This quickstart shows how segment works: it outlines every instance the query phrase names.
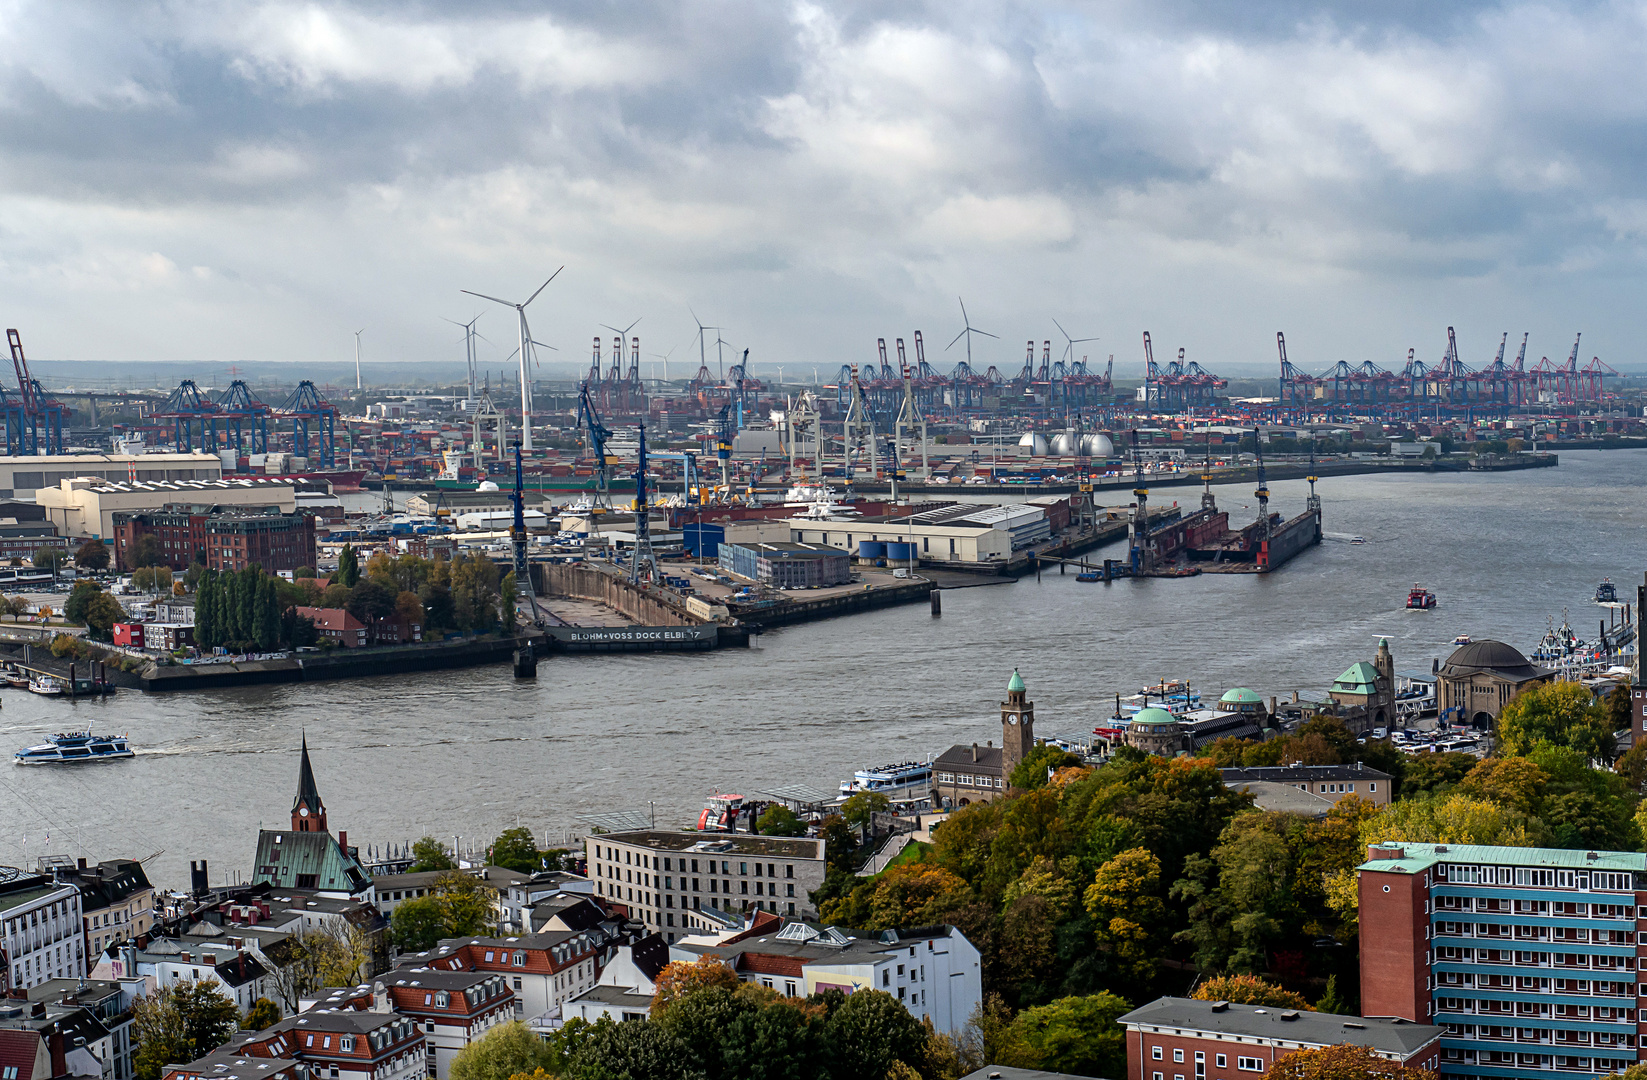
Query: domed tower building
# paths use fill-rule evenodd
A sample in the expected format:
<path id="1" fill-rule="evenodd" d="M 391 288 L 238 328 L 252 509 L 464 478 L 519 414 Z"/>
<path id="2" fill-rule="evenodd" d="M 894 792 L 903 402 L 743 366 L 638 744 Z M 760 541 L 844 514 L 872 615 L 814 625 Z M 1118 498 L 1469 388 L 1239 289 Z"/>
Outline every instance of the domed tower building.
<path id="1" fill-rule="evenodd" d="M 1170 758 L 1187 749 L 1184 725 L 1167 710 L 1157 707 L 1149 707 L 1139 711 L 1128 722 L 1125 737 L 1127 744 L 1146 754 Z"/>
<path id="2" fill-rule="evenodd" d="M 1530 686 L 1550 681 L 1556 676 L 1554 672 L 1534 665 L 1518 650 L 1504 642 L 1488 639 L 1461 646 L 1447 658 L 1437 675 L 1438 707 L 1442 721 L 1455 724 L 1467 724 L 1478 729 L 1489 730 L 1506 705 Z"/>

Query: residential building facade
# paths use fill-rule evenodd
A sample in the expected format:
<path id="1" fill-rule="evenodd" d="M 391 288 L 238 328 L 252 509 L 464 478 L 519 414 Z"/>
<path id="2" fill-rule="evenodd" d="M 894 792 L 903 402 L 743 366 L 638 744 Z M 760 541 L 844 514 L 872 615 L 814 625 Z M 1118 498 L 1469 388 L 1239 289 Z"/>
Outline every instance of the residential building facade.
<path id="1" fill-rule="evenodd" d="M 516 1019 L 537 1024 L 545 1018 L 559 1020 L 563 1004 L 596 984 L 602 967 L 618 945 L 609 927 L 582 931 L 557 931 L 500 938 L 475 938 L 444 941 L 435 949 L 400 957 L 393 978 L 409 978 L 403 972 L 422 969 L 438 972 L 478 972 L 506 977 Z"/>
<path id="2" fill-rule="evenodd" d="M 0 969 L 0 994 L 26 989 L 55 978 L 79 978 L 87 974 L 85 940 L 80 890 L 72 884 L 59 884 L 45 875 L 28 874 L 9 868 L 0 868 Z"/>
<path id="3" fill-rule="evenodd" d="M 1166 996 L 1120 1017 L 1127 1044 L 1127 1080 L 1239 1080 L 1243 1077 L 1267 1073 L 1277 1060 L 1293 1052 L 1347 1044 L 1366 1048 L 1390 1062 L 1433 1070 L 1438 1066 L 1442 1028 L 1392 1018 L 1372 1018 Z"/>
<path id="4" fill-rule="evenodd" d="M 714 956 L 733 968 L 744 982 L 755 982 L 788 997 L 803 997 L 834 988 L 848 994 L 860 989 L 878 989 L 894 996 L 917 1020 L 930 1020 L 937 1031 L 959 1032 L 982 1000 L 980 953 L 957 928 L 945 925 L 881 931 L 862 938 L 835 927 L 820 928 L 793 920 L 772 934 L 755 925 L 743 933 L 708 944 L 690 940 L 671 945 L 671 958 L 690 961 L 702 956 Z"/>
<path id="5" fill-rule="evenodd" d="M 808 894 L 822 886 L 825 874 L 824 840 L 749 835 L 647 830 L 597 835 L 585 839 L 587 862 L 597 897 L 622 906 L 650 931 L 662 932 L 667 942 L 707 924 L 691 915 L 707 906 L 729 912 L 758 909 L 790 917 L 816 917 Z"/>
<path id="6" fill-rule="evenodd" d="M 316 552 L 313 515 L 294 509 L 283 511 L 279 505 L 259 507 L 176 502 L 151 511 L 118 512 L 113 515 L 115 562 L 120 569 L 131 570 L 131 555 L 138 541 L 147 536 L 154 538 L 162 563 L 180 572 L 200 558 L 209 569 L 233 571 L 256 562 L 271 573 L 315 566 Z"/>
<path id="7" fill-rule="evenodd" d="M 475 971 L 445 971 L 429 968 L 401 968 L 379 977 L 374 986 L 379 1011 L 386 1009 L 421 1023 L 425 1039 L 427 1076 L 432 1080 L 447 1077 L 456 1055 L 499 1023 L 515 1019 L 515 998 L 503 974 Z"/>
<path id="8" fill-rule="evenodd" d="M 1386 1016 L 1443 1026 L 1439 1070 L 1448 1077 L 1526 1077 L 1619 1072 L 1637 1063 L 1647 1031 L 1647 1011 L 1638 1015 L 1638 941 L 1647 946 L 1647 857 L 1640 853 L 1388 842 L 1370 847 L 1359 874 L 1362 1011 L 1369 1016 Z"/>
<path id="9" fill-rule="evenodd" d="M 1360 762 L 1347 765 L 1310 766 L 1300 764 L 1266 766 L 1221 768 L 1220 772 L 1227 786 L 1241 788 L 1256 782 L 1284 784 L 1335 803 L 1341 798 L 1353 794 L 1378 806 L 1388 805 L 1391 798 L 1391 777 L 1377 770 L 1368 768 Z"/>
<path id="10" fill-rule="evenodd" d="M 132 940 L 149 932 L 154 924 L 155 894 L 141 863 L 127 859 L 103 861 L 92 867 L 82 858 L 73 869 L 60 868 L 55 871 L 59 883 L 76 885 L 80 890 L 87 957 L 96 957 L 112 945 Z"/>

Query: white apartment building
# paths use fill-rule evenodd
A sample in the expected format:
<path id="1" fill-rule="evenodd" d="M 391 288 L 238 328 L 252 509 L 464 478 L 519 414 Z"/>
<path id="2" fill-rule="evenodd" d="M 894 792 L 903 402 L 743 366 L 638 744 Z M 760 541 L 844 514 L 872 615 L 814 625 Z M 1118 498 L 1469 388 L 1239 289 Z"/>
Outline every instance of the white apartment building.
<path id="1" fill-rule="evenodd" d="M 44 876 L 26 874 L 6 868 L 0 874 L 9 874 L 9 880 L 0 879 L 0 946 L 4 959 L 4 970 L 0 974 L 0 993 L 19 988 L 25 989 L 54 978 L 79 979 L 87 974 L 80 889 L 71 884 L 57 885 Z"/>
<path id="2" fill-rule="evenodd" d="M 817 916 L 807 894 L 821 887 L 826 872 L 824 840 L 725 833 L 674 832 L 647 830 L 591 836 L 586 839 L 587 861 L 597 897 L 625 906 L 631 916 L 672 943 L 688 933 L 720 923 L 693 915 L 707 907 L 731 914 L 761 910 L 781 916 L 801 918 Z"/>

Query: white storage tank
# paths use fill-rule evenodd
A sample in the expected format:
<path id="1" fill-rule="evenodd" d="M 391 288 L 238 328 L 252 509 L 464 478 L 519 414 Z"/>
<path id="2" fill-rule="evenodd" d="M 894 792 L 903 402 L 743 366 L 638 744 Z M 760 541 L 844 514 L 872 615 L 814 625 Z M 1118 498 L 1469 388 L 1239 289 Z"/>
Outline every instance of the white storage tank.
<path id="1" fill-rule="evenodd" d="M 1080 439 L 1071 431 L 1065 431 L 1054 436 L 1051 445 L 1051 451 L 1054 456 L 1076 456 L 1080 451 Z"/>
<path id="2" fill-rule="evenodd" d="M 1081 437 L 1086 456 L 1097 458 L 1108 458 L 1114 456 L 1114 448 L 1111 440 L 1106 434 L 1092 434 Z"/>
<path id="3" fill-rule="evenodd" d="M 1031 456 L 1042 457 L 1047 456 L 1049 452 L 1048 442 L 1043 435 L 1031 432 L 1023 435 L 1020 439 L 1018 445 L 1020 449 L 1027 449 Z"/>

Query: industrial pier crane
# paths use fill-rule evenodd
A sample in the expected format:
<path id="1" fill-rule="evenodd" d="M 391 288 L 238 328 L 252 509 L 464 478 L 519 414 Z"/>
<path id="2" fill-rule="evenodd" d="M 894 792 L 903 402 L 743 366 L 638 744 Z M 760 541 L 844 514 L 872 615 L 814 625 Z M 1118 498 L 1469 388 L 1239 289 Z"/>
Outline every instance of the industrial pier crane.
<path id="1" fill-rule="evenodd" d="M 635 530 L 634 545 L 631 554 L 630 580 L 631 584 L 638 584 L 645 580 L 658 581 L 661 575 L 650 537 L 650 511 L 648 497 L 648 455 L 646 441 L 645 423 L 637 425 L 638 435 L 638 455 L 635 476 L 635 498 L 633 503 Z"/>
<path id="2" fill-rule="evenodd" d="M 591 535 L 599 534 L 599 515 L 610 510 L 610 488 L 606 449 L 606 444 L 613 434 L 604 424 L 593 400 L 590 395 L 590 383 L 586 380 L 580 388 L 578 415 L 579 424 L 585 429 L 588 444 L 596 459 L 596 489 L 592 496 L 590 513 Z"/>

